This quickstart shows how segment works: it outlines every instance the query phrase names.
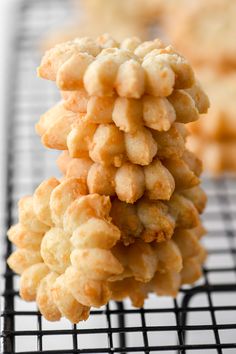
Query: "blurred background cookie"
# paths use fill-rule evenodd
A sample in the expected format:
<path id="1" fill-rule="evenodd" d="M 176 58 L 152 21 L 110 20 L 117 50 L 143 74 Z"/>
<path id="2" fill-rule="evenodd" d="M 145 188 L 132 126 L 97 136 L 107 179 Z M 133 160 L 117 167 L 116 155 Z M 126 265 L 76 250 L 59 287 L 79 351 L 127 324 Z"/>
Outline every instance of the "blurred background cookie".
<path id="1" fill-rule="evenodd" d="M 197 124 L 193 123 L 189 125 L 192 133 L 201 135 L 207 139 L 211 139 L 221 141 L 236 138 L 236 103 L 235 99 L 236 95 L 236 71 L 233 71 L 227 74 L 220 74 L 210 68 L 203 67 L 205 68 L 198 70 L 198 76 L 205 90 L 208 94 L 210 99 L 211 105 L 208 111 L 207 115 L 202 116 Z"/>
<path id="2" fill-rule="evenodd" d="M 236 30 L 235 16 L 236 12 L 236 5 L 235 1 L 227 0 L 211 0 L 207 1 L 201 0 L 196 1 L 184 1 L 176 2 L 180 6 L 176 6 L 174 10 L 167 12 L 164 21 L 164 26 L 167 33 L 174 45 L 196 65 L 215 65 L 220 70 L 229 70 L 229 68 L 235 68 L 236 64 L 236 44 L 234 38 L 234 34 Z"/>
<path id="3" fill-rule="evenodd" d="M 236 143 L 236 105 L 235 101 L 236 89 L 236 46 L 235 37 L 236 25 L 235 21 L 236 11 L 236 2 L 229 0 L 214 0 L 206 1 L 202 0 L 198 1 L 192 1 L 188 2 L 184 1 L 172 6 L 167 6 L 165 14 L 161 20 L 167 36 L 180 51 L 189 58 L 193 65 L 204 89 L 210 97 L 211 106 L 207 114 L 200 119 L 197 123 L 191 123 L 189 127 L 192 135 L 189 140 L 189 148 L 198 153 L 203 160 L 204 168 L 213 174 L 227 172 L 236 170 L 236 158 L 234 147 Z"/>

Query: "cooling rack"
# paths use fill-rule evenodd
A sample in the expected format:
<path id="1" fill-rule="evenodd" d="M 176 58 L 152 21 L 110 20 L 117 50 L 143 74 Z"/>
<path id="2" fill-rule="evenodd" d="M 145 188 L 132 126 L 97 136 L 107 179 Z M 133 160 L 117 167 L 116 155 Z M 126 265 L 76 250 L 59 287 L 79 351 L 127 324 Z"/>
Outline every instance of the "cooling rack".
<path id="1" fill-rule="evenodd" d="M 4 230 L 1 239 L 1 353 L 9 354 L 44 353 L 70 354 L 75 353 L 160 353 L 208 353 L 236 353 L 236 199 L 236 185 L 234 177 L 230 176 L 215 180 L 203 177 L 203 185 L 209 196 L 209 203 L 203 218 L 209 232 L 204 242 L 209 254 L 208 260 L 203 270 L 203 278 L 193 287 L 184 286 L 176 299 L 151 297 L 142 309 L 133 308 L 127 300 L 122 303 L 111 302 L 105 307 L 93 310 L 89 320 L 76 326 L 72 326 L 65 320 L 55 323 L 49 323 L 42 318 L 34 304 L 23 302 L 18 295 L 18 278 L 5 265 L 5 261 L 12 248 L 5 235 L 7 228 L 17 220 L 16 202 L 22 195 L 29 194 L 44 178 L 57 174 L 53 161 L 58 153 L 42 148 L 39 139 L 35 136 L 34 125 L 40 115 L 56 102 L 58 98 L 57 93 L 52 83 L 37 79 L 35 71 L 42 54 L 39 49 L 43 47 L 42 38 L 47 31 L 66 20 L 71 10 L 69 0 L 48 0 L 28 1 L 18 1 L 18 20 L 14 46 L 13 61 L 9 63 L 8 112 L 6 119 L 6 131 L 7 157 L 5 193 L 6 191 L 6 201 Z"/>

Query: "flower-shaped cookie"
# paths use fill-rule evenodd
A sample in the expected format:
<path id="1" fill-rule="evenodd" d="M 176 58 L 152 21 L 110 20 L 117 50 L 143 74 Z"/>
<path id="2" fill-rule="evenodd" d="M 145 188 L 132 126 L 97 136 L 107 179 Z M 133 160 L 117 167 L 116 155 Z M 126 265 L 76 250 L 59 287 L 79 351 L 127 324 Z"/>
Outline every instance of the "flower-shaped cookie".
<path id="1" fill-rule="evenodd" d="M 99 37 L 95 40 L 86 37 L 76 39 L 70 42 L 63 43 L 58 45 L 46 52 L 38 69 L 38 75 L 43 78 L 50 80 L 55 81 L 60 90 L 76 90 L 84 88 L 90 96 L 111 96 L 115 93 L 122 97 L 135 98 L 139 98 L 145 93 L 158 97 L 165 97 L 170 96 L 174 89 L 184 89 L 189 88 L 194 84 L 195 80 L 193 71 L 189 63 L 170 46 L 167 47 L 158 39 L 148 42 L 141 42 L 141 40 L 135 37 L 126 39 L 120 43 L 108 36 L 104 35 Z"/>
<path id="2" fill-rule="evenodd" d="M 88 317 L 90 306 L 100 306 L 105 304 L 113 297 L 112 282 L 120 282 L 127 278 L 131 278 L 135 281 L 147 283 L 151 282 L 157 274 L 169 271 L 182 272 L 185 256 L 184 250 L 178 244 L 181 235 L 195 234 L 201 227 L 196 210 L 188 199 L 180 195 L 174 195 L 168 205 L 158 202 L 151 202 L 144 199 L 134 206 L 115 200 L 111 203 L 108 197 L 95 194 L 86 194 L 86 186 L 77 178 L 67 178 L 60 183 L 57 179 L 52 178 L 43 182 L 36 190 L 34 195 L 22 198 L 19 204 L 19 223 L 12 227 L 8 233 L 9 239 L 19 248 L 8 258 L 8 264 L 13 270 L 22 275 L 20 285 L 20 293 L 23 298 L 28 301 L 36 300 L 42 314 L 49 320 L 57 320 L 63 315 L 73 322 L 77 322 Z M 162 235 L 169 231 L 169 237 L 173 236 L 172 240 L 166 241 Z M 201 248 L 197 241 L 197 235 L 195 242 L 200 253 Z"/>
<path id="3" fill-rule="evenodd" d="M 132 204 L 145 195 L 151 200 L 170 200 L 174 191 L 183 192 L 199 185 L 199 176 L 201 172 L 201 163 L 193 154 L 186 150 L 181 159 L 176 156 L 162 161 L 156 158 L 149 166 L 143 167 L 126 163 L 118 168 L 111 166 L 105 166 L 98 163 L 94 163 L 88 158 L 70 158 L 66 151 L 61 154 L 57 161 L 59 167 L 65 178 L 74 177 L 81 178 L 87 186 L 89 193 L 97 193 L 101 195 L 117 196 L 119 200 Z M 171 152 L 171 146 L 169 151 Z"/>

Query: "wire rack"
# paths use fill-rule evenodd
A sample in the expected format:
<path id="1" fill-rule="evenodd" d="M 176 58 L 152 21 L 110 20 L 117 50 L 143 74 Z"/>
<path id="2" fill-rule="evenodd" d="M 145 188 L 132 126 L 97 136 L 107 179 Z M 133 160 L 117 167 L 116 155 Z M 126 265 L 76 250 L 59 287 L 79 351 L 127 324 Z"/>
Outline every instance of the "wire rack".
<path id="1" fill-rule="evenodd" d="M 72 326 L 65 320 L 55 323 L 50 323 L 43 319 L 34 304 L 23 302 L 18 295 L 18 279 L 5 264 L 6 258 L 11 251 L 11 247 L 5 236 L 6 229 L 17 220 L 17 201 L 23 195 L 32 193 L 34 189 L 44 178 L 57 174 L 54 162 L 57 153 L 42 148 L 39 139 L 35 136 L 34 125 L 40 115 L 56 102 L 58 95 L 52 83 L 37 79 L 35 71 L 41 56 L 40 47 L 44 33 L 66 20 L 71 10 L 69 0 L 50 0 L 26 1 L 19 2 L 17 28 L 14 45 L 13 62 L 9 66 L 11 70 L 9 77 L 11 81 L 8 90 L 8 108 L 6 138 L 7 149 L 6 182 L 5 188 L 6 194 L 5 223 L 1 246 L 1 353 L 32 353 L 62 353 L 66 354 L 79 353 L 154 353 L 163 352 L 167 354 L 174 353 L 236 353 L 236 187 L 235 179 L 231 176 L 215 180 L 204 177 L 203 184 L 209 196 L 209 203 L 204 217 L 204 222 L 209 231 L 204 243 L 208 250 L 209 256 L 203 271 L 203 278 L 193 287 L 184 286 L 177 299 L 150 297 L 142 309 L 133 308 L 128 300 L 121 303 L 111 302 L 105 307 L 93 310 L 89 320 L 76 326 Z"/>

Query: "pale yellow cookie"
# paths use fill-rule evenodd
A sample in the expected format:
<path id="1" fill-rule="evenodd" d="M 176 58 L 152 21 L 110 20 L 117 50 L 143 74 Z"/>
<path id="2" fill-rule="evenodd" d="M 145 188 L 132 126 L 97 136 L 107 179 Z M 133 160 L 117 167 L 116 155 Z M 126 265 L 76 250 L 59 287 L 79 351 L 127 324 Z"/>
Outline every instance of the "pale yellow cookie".
<path id="1" fill-rule="evenodd" d="M 190 60 L 196 64 L 204 64 L 208 63 L 222 69 L 235 67 L 236 46 L 234 41 L 236 5 L 234 1 L 228 0 L 211 0 L 207 1 L 203 0 L 192 2 L 188 0 L 182 7 L 179 5 L 174 17 L 171 13 L 166 22 L 166 29 L 170 39 L 179 50 L 185 54 Z"/>
<path id="2" fill-rule="evenodd" d="M 175 178 L 171 175 L 167 168 L 162 164 L 160 160 L 154 160 L 154 162 L 142 170 L 140 166 L 136 166 L 131 164 L 126 164 L 117 169 L 96 164 L 92 165 L 87 176 L 87 182 L 90 193 L 97 193 L 107 195 L 115 195 L 122 201 L 128 203 L 135 203 L 145 193 L 149 199 L 158 200 L 170 200 L 170 205 L 177 202 L 176 211 L 179 207 L 180 214 L 178 222 L 185 227 L 194 227 L 198 220 L 197 216 L 198 212 L 202 212 L 206 203 L 206 197 L 204 193 L 198 185 L 199 181 L 197 177 L 201 171 L 201 165 L 190 152 L 185 151 L 183 156 L 188 163 L 192 166 L 193 172 L 184 161 L 179 158 L 170 162 L 174 172 Z M 128 215 L 136 215 L 135 209 L 125 207 L 121 204 L 116 203 L 120 214 L 126 219 L 123 214 L 127 211 Z M 157 237 L 151 232 L 144 231 L 146 239 L 154 237 L 162 239 L 160 235 Z M 178 183 L 178 187 L 180 194 L 176 197 L 172 196 L 175 190 L 175 179 Z M 174 169 L 173 161 L 179 161 L 175 163 L 181 163 L 179 169 Z M 185 213 L 189 213 L 190 217 L 188 215 L 189 221 L 185 220 Z M 114 216 L 119 227 L 120 221 Z M 178 214 L 173 213 L 176 219 Z M 127 220 L 124 224 L 130 225 Z M 188 226 L 188 223 L 193 224 L 194 226 Z M 136 169 L 141 175 L 135 173 Z M 77 207 L 71 211 L 76 212 Z M 127 235 L 127 241 L 131 236 Z M 164 232 L 158 228 L 158 231 Z"/>
<path id="3" fill-rule="evenodd" d="M 210 141 L 203 140 L 194 135 L 194 136 L 189 137 L 188 142 L 188 147 L 201 158 L 203 162 L 203 166 L 206 171 L 213 175 L 219 175 L 225 172 L 236 172 L 236 142 L 232 139 L 220 141 L 208 140 Z"/>
<path id="4" fill-rule="evenodd" d="M 158 244 L 154 243 L 149 245 L 149 251 L 139 247 L 139 254 L 144 256 L 146 253 L 146 259 L 140 257 L 133 269 L 137 270 L 136 277 L 140 272 L 145 275 L 145 269 L 153 269 L 152 272 L 156 269 L 152 276 L 151 280 L 146 279 L 146 282 L 136 280 L 128 270 L 130 266 L 128 255 L 132 246 L 128 247 L 117 245 L 113 251 L 127 269 L 123 278 L 110 283 L 110 288 L 112 292 L 112 298 L 119 301 L 123 300 L 126 297 L 130 297 L 133 305 L 138 307 L 143 305 L 145 299 L 149 292 L 154 292 L 159 295 L 164 296 L 169 296 L 176 297 L 181 284 L 189 282 L 191 283 L 197 280 L 201 275 L 201 265 L 205 258 L 206 252 L 200 244 L 198 240 L 198 230 L 194 229 L 188 230 L 178 229 L 174 236 L 173 240 Z M 153 258 L 154 263 L 147 264 L 148 257 L 150 262 Z M 131 258 L 133 264 L 136 260 Z"/>
<path id="5" fill-rule="evenodd" d="M 149 292 L 153 291 L 158 294 L 175 296 L 181 283 L 191 283 L 198 279 L 201 274 L 201 265 L 205 258 L 205 252 L 199 242 L 199 238 L 203 235 L 204 231 L 200 223 L 197 210 L 193 203 L 200 205 L 199 210 L 203 207 L 203 198 L 197 199 L 195 195 L 198 190 L 190 190 L 186 192 L 186 196 L 174 193 L 168 202 L 152 201 L 143 198 L 133 205 L 114 199 L 111 204 L 109 197 L 94 194 L 84 195 L 84 188 L 83 183 L 80 179 L 68 178 L 59 182 L 54 179 L 55 185 L 50 184 L 49 198 L 39 198 L 39 191 L 48 191 L 48 181 L 43 182 L 36 190 L 35 206 L 38 211 L 41 203 L 46 216 L 45 223 L 52 214 L 52 226 L 41 233 L 40 251 L 32 249 L 30 241 L 28 248 L 20 248 L 9 257 L 8 263 L 11 268 L 22 275 L 20 286 L 20 294 L 27 301 L 35 300 L 45 318 L 51 321 L 59 320 L 63 315 L 73 323 L 87 319 L 90 306 L 99 307 L 106 304 L 110 299 L 122 299 L 128 295 L 135 306 L 142 306 Z M 15 233 L 24 232 L 20 224 L 15 227 L 16 232 L 9 231 L 9 237 L 13 237 Z M 133 284 L 135 288 L 123 288 L 128 281 Z M 31 226 L 31 222 L 27 226 L 23 225 L 27 233 Z M 31 232 L 31 237 L 38 236 L 38 232 Z M 23 244 L 19 243 L 20 247 L 27 244 L 27 236 Z M 67 163 L 67 158 L 62 156 Z"/>
<path id="6" fill-rule="evenodd" d="M 86 113 L 79 113 L 69 112 L 59 104 L 42 116 L 36 128 L 44 145 L 50 148 L 69 151 L 69 155 L 74 158 L 89 159 L 101 164 L 119 167 L 127 160 L 134 164 L 145 166 L 150 164 L 156 155 L 163 159 L 172 155 L 182 155 L 184 150 L 185 132 L 183 124 L 197 119 L 199 115 L 198 107 L 201 112 L 207 112 L 208 103 L 204 103 L 205 95 L 201 89 L 195 85 L 192 89 L 192 96 L 185 90 L 175 90 L 169 98 L 173 102 L 174 106 L 164 97 L 154 97 L 146 95 L 140 100 L 123 97 L 90 97 L 88 100 Z M 186 119 L 180 117 L 186 113 Z"/>
<path id="7" fill-rule="evenodd" d="M 235 114 L 236 106 L 235 102 L 236 88 L 236 75 L 235 71 L 224 74 L 220 74 L 209 68 L 198 69 L 199 77 L 204 88 L 208 94 L 211 101 L 211 106 L 207 115 L 202 116 L 197 122 L 192 123 L 189 125 L 191 132 L 206 139 L 223 140 L 236 138 L 236 123 Z"/>
<path id="8" fill-rule="evenodd" d="M 143 125 L 158 131 L 165 131 L 169 130 L 174 121 L 185 123 L 197 121 L 199 113 L 206 113 L 209 106 L 208 98 L 198 83 L 196 83 L 190 89 L 182 90 L 174 90 L 172 94 L 168 98 L 162 97 L 156 97 L 149 95 L 144 95 L 142 99 L 112 96 L 114 97 L 101 97 L 93 96 L 89 97 L 87 93 L 82 89 L 78 91 L 63 91 L 62 96 L 64 99 L 62 103 L 66 109 L 75 113 L 85 114 L 85 120 L 92 123 L 98 124 L 115 123 L 123 132 L 134 133 Z M 41 117 L 47 117 L 45 115 Z"/>
<path id="9" fill-rule="evenodd" d="M 166 47 L 158 40 L 154 41 L 147 46 L 143 43 L 137 46 L 134 50 L 122 48 L 122 43 L 113 45 L 109 48 L 106 47 L 107 39 L 104 44 L 99 39 L 95 40 L 87 38 L 80 38 L 73 41 L 60 44 L 47 52 L 43 58 L 40 66 L 38 69 L 38 75 L 46 79 L 56 81 L 58 86 L 62 90 L 76 90 L 84 87 L 89 95 L 100 96 L 112 96 L 115 90 L 121 97 L 140 98 L 145 92 L 152 95 L 164 97 L 170 95 L 174 88 L 183 89 L 191 87 L 195 81 L 193 72 L 190 66 L 185 59 L 178 54 L 170 47 Z"/>

